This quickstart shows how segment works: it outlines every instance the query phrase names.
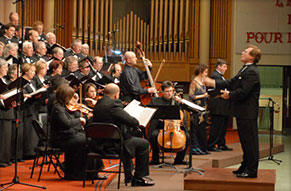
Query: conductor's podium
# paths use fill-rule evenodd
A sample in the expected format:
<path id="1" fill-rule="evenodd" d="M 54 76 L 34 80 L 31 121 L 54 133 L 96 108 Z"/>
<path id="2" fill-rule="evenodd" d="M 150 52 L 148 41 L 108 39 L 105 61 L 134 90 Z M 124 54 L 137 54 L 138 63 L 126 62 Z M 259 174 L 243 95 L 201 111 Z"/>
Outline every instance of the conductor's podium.
<path id="1" fill-rule="evenodd" d="M 265 170 L 263 169 L 258 171 L 258 178 L 237 178 L 235 174 L 232 173 L 232 171 L 237 169 L 223 168 L 205 168 L 204 175 L 200 175 L 196 173 L 192 172 L 185 175 L 184 180 L 184 190 L 219 191 L 275 191 L 276 174 L 276 170 Z"/>

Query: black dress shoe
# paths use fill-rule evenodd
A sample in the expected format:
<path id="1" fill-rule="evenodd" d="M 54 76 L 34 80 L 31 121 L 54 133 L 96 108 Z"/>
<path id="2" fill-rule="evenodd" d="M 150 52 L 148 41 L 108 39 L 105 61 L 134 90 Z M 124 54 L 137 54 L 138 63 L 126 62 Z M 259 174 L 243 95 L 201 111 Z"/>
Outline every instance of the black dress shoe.
<path id="1" fill-rule="evenodd" d="M 217 152 L 221 152 L 221 149 L 217 148 L 214 146 L 213 147 L 209 147 L 207 148 L 209 152 L 210 151 Z"/>
<path id="2" fill-rule="evenodd" d="M 156 183 L 152 182 L 149 182 L 140 177 L 137 178 L 135 177 L 134 176 L 131 182 L 131 186 L 152 186 Z"/>
<path id="3" fill-rule="evenodd" d="M 157 160 L 156 162 L 156 160 L 152 160 L 149 164 L 150 165 L 157 165 L 161 163 Z"/>
<path id="4" fill-rule="evenodd" d="M 0 167 L 7 167 L 9 165 L 6 163 L 0 163 Z"/>
<path id="5" fill-rule="evenodd" d="M 186 165 L 189 163 L 184 160 L 180 160 L 176 161 L 175 159 L 174 164 L 175 165 Z"/>
<path id="6" fill-rule="evenodd" d="M 240 178 L 257 178 L 257 174 L 244 173 L 244 172 L 240 174 L 237 174 L 237 177 Z"/>
<path id="7" fill-rule="evenodd" d="M 219 149 L 223 151 L 232 151 L 233 149 L 226 146 L 226 145 L 224 146 L 220 146 Z"/>
<path id="8" fill-rule="evenodd" d="M 234 173 L 232 174 L 240 174 L 244 172 L 244 169 L 241 165 L 238 169 L 238 170 L 231 171 Z"/>

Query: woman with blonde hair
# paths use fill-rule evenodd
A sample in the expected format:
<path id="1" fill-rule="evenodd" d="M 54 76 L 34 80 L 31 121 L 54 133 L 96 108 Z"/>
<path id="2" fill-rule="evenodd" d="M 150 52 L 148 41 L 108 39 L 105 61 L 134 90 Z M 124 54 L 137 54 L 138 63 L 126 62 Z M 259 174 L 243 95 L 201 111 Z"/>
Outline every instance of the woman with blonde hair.
<path id="1" fill-rule="evenodd" d="M 196 155 L 201 155 L 210 154 L 207 150 L 207 136 L 206 132 L 207 120 L 208 116 L 204 113 L 193 113 L 191 117 L 191 135 L 192 153 Z M 208 66 L 203 64 L 199 64 L 195 69 L 195 76 L 193 80 L 191 82 L 189 90 L 189 99 L 196 104 L 202 107 L 206 108 L 207 104 L 208 95 L 205 84 L 204 85 L 203 80 L 208 74 Z"/>

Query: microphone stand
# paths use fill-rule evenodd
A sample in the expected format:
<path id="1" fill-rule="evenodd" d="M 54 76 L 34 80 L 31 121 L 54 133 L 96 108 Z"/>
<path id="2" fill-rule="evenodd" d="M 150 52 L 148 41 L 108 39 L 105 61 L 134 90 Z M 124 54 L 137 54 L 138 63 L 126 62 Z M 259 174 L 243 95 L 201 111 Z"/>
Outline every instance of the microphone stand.
<path id="1" fill-rule="evenodd" d="M 269 99 L 268 107 L 270 108 L 270 128 L 269 131 L 270 142 L 270 146 L 269 155 L 267 159 L 264 159 L 260 161 L 270 160 L 279 165 L 282 161 L 283 160 L 274 159 L 273 152 L 273 139 L 274 125 L 273 120 L 274 122 L 273 116 L 274 118 L 274 109 L 275 101 L 270 98 Z M 271 107 L 270 107 L 270 103 L 271 103 Z"/>
<path id="2" fill-rule="evenodd" d="M 18 136 L 19 118 L 18 120 L 19 114 L 19 110 L 20 106 L 18 105 L 17 104 L 16 111 L 16 119 L 15 138 L 15 171 L 13 180 L 11 182 L 2 184 L 0 186 L 3 187 L 4 185 L 8 185 L 1 189 L 0 190 L 1 191 L 2 191 L 16 184 L 19 184 L 27 186 L 35 187 L 39 188 L 46 189 L 46 187 L 25 183 L 19 181 L 19 177 L 17 175 L 17 148 Z M 15 4 L 20 1 L 22 2 L 21 6 L 22 10 L 22 43 L 24 39 L 23 37 L 24 35 L 24 0 L 16 0 L 16 1 L 12 3 Z M 21 50 L 20 59 L 19 57 L 20 62 L 18 62 L 17 71 L 18 79 L 19 77 L 19 73 L 20 67 L 23 61 L 22 59 L 23 51 L 22 45 L 20 46 Z M 21 78 L 22 78 L 21 76 L 18 84 L 17 87 L 17 94 L 20 90 L 21 82 L 22 81 Z M 19 103 L 21 103 L 21 96 L 19 96 L 18 104 Z"/>

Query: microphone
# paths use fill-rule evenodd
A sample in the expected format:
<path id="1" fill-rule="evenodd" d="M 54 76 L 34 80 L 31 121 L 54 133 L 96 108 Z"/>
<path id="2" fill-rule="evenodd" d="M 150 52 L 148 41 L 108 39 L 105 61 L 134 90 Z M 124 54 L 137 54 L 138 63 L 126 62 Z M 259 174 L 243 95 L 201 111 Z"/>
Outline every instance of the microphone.
<path id="1" fill-rule="evenodd" d="M 112 34 L 118 32 L 119 30 L 120 29 L 116 29 L 110 32 L 108 32 L 108 34 Z"/>
<path id="2" fill-rule="evenodd" d="M 21 0 L 15 0 L 15 1 L 11 3 L 14 4 L 15 4 L 19 2 L 19 1 L 23 1 Z"/>
<path id="3" fill-rule="evenodd" d="M 57 28 L 58 27 L 62 29 L 66 28 L 65 27 L 64 25 L 57 24 Z"/>

